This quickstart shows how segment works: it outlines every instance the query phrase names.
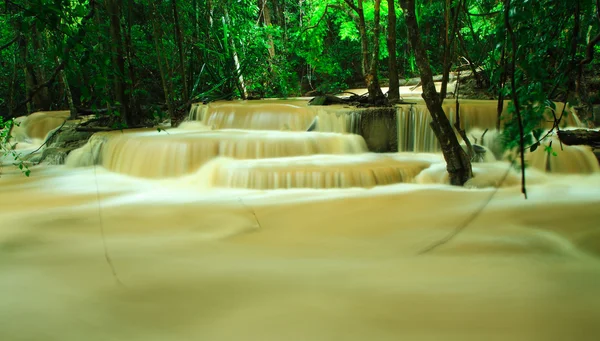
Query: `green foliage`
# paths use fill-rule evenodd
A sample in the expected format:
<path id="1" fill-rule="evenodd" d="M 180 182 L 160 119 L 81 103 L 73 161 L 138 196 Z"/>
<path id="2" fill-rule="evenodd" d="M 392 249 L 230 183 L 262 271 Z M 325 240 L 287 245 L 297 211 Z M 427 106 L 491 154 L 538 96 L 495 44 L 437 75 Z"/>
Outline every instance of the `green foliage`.
<path id="1" fill-rule="evenodd" d="M 111 115 L 114 126 L 125 127 L 125 116 L 135 113 L 138 122 L 157 122 L 166 119 L 167 103 L 172 103 L 176 111 L 185 112 L 191 102 L 239 98 L 246 92 L 252 97 L 285 97 L 302 95 L 310 91 L 335 92 L 357 86 L 363 81 L 361 69 L 361 44 L 356 15 L 344 0 L 306 0 L 294 2 L 277 0 L 175 1 L 175 9 L 171 1 L 117 0 L 13 0 L 0 7 L 0 46 L 15 40 L 0 51 L 0 115 L 6 117 L 14 117 L 38 110 L 63 109 L 68 106 L 68 94 L 60 74 L 48 88 L 38 92 L 28 106 L 21 105 L 30 91 L 53 75 L 60 61 L 65 61 L 64 74 L 76 107 L 105 110 L 101 115 Z M 538 128 L 543 121 L 553 119 L 554 100 L 574 87 L 574 74 L 566 72 L 571 62 L 584 58 L 586 41 L 599 32 L 594 2 L 581 0 L 579 33 L 574 37 L 576 1 L 528 0 L 512 0 L 510 18 L 517 40 L 518 50 L 513 51 L 507 39 L 503 18 L 503 2 L 495 0 L 466 0 L 462 9 L 460 0 L 450 0 L 451 15 L 457 13 L 461 39 L 455 38 L 450 59 L 453 70 L 466 68 L 466 56 L 489 78 L 490 92 L 496 94 L 500 91 L 509 98 L 513 92 L 519 96 L 528 145 L 533 145 L 542 136 Z M 401 79 L 418 76 L 414 57 L 409 46 L 405 22 L 400 6 L 396 6 L 397 24 L 395 28 L 387 27 L 387 1 L 381 1 L 381 34 L 373 38 L 374 1 L 363 1 L 368 40 L 379 39 L 380 76 L 386 79 L 388 54 L 385 35 L 392 29 L 397 33 L 397 59 Z M 442 73 L 446 30 L 446 1 L 417 1 L 417 17 L 433 72 Z M 516 90 L 507 85 L 500 87 L 502 50 L 510 57 L 514 51 L 517 66 L 515 71 Z M 507 148 L 515 147 L 519 139 L 512 103 L 508 109 L 504 138 Z M 110 4 L 118 4 L 120 39 L 114 39 L 109 12 Z M 183 64 L 180 60 L 174 10 L 178 13 L 181 28 Z M 116 93 L 117 84 L 124 87 L 125 98 L 121 104 Z M 124 73 L 114 64 L 120 48 Z M 585 70 L 597 69 L 600 61 L 595 59 Z M 96 4 L 94 15 L 86 21 L 92 3 Z M 11 119 L 3 119 L 3 130 Z M 11 150 L 5 142 L 1 142 L 4 149 Z M 594 46 L 595 53 L 600 53 L 600 46 Z M 574 56 L 572 49 L 574 38 L 576 48 Z"/>
<path id="2" fill-rule="evenodd" d="M 23 161 L 21 158 L 21 154 L 16 151 L 13 144 L 11 144 L 11 136 L 10 134 L 13 126 L 17 126 L 20 124 L 11 119 L 6 120 L 0 115 L 0 160 L 4 161 L 7 157 L 13 161 L 12 164 L 20 170 L 25 176 L 29 176 L 31 172 L 27 165 Z M 1 172 L 2 163 L 0 163 L 0 176 Z"/>

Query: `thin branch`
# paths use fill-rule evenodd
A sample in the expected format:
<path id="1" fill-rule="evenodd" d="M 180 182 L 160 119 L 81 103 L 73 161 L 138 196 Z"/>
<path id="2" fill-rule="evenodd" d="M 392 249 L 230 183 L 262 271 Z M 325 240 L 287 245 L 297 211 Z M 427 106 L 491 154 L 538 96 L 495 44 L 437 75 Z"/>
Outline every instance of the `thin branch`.
<path id="1" fill-rule="evenodd" d="M 51 136 L 50 136 L 35 150 L 29 153 L 28 155 L 31 155 L 37 152 L 51 140 L 62 128 L 66 123 L 68 121 L 65 119 L 59 128 L 54 131 Z"/>
<path id="2" fill-rule="evenodd" d="M 516 63 L 517 47 L 516 38 L 510 22 L 509 13 L 510 15 L 510 10 L 511 0 L 505 0 L 504 16 L 505 26 L 510 38 L 512 47 L 511 64 L 511 92 L 519 129 L 520 139 L 519 143 L 521 163 L 521 190 L 524 195 L 525 199 L 527 199 L 525 172 L 524 137 L 524 131 L 517 90 L 515 77 Z"/>

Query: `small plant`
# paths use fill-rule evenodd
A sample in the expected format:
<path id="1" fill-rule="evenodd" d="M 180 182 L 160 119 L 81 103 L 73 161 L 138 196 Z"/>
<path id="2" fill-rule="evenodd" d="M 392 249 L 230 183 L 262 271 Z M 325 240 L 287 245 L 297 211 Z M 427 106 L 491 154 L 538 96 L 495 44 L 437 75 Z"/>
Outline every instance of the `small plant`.
<path id="1" fill-rule="evenodd" d="M 20 122 L 15 122 L 12 118 L 7 120 L 0 116 L 0 156 L 4 157 L 8 156 L 12 157 L 14 162 L 12 163 L 15 167 L 19 168 L 24 175 L 28 177 L 31 172 L 27 165 L 23 161 L 21 158 L 21 154 L 15 150 L 15 145 L 10 144 L 11 134 L 10 136 L 11 131 L 14 126 L 19 126 Z M 0 176 L 1 174 L 1 170 L 2 164 L 0 164 Z"/>

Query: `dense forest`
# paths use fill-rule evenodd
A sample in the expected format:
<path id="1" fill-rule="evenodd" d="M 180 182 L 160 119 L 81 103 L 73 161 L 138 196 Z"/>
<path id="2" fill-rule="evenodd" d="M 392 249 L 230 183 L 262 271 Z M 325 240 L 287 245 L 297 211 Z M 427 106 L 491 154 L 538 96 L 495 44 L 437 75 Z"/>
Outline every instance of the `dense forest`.
<path id="1" fill-rule="evenodd" d="M 593 57 L 600 48 L 600 0 L 551 1 L 505 0 L 288 0 L 169 0 L 161 1 L 127 0 L 6 0 L 0 9 L 0 111 L 4 123 L 9 118 L 42 110 L 70 109 L 72 114 L 95 112 L 112 117 L 122 126 L 144 126 L 169 118 L 174 122 L 181 121 L 193 102 L 240 98 L 247 99 L 335 93 L 353 87 L 367 87 L 371 103 L 383 105 L 399 101 L 398 84 L 411 77 L 422 77 L 425 99 L 447 98 L 446 83 L 458 71 L 470 71 L 474 86 L 490 98 L 512 99 L 510 111 L 524 118 L 504 129 L 516 146 L 521 135 L 533 131 L 543 118 L 544 108 L 555 100 L 568 102 L 582 109 L 584 120 L 592 104 L 600 102 L 598 91 L 598 60 Z M 426 84 L 433 75 L 443 75 L 440 94 Z M 384 85 L 393 90 L 385 94 L 380 89 Z"/>

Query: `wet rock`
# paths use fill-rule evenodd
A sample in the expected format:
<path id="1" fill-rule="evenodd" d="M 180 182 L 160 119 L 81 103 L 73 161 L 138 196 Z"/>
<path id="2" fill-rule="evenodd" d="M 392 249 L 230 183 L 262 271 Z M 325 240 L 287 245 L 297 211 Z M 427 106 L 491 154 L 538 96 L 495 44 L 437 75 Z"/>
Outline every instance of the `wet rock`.
<path id="1" fill-rule="evenodd" d="M 43 152 L 41 156 L 40 161 L 42 161 L 49 165 L 63 165 L 68 154 L 72 149 L 67 148 L 49 147 L 43 150 Z"/>
<path id="2" fill-rule="evenodd" d="M 66 157 L 71 151 L 79 148 L 85 145 L 89 139 L 93 134 L 93 132 L 86 132 L 78 131 L 79 121 L 68 121 L 62 126 L 50 132 L 47 139 L 45 148 L 36 162 L 43 162 L 50 165 L 59 165 L 64 164 Z"/>
<path id="3" fill-rule="evenodd" d="M 76 129 L 79 122 L 74 121 L 72 122 L 68 122 L 63 126 L 49 133 L 49 137 L 46 143 L 47 147 L 53 147 L 75 149 L 80 147 L 84 145 L 87 141 L 93 134 L 93 132 L 83 132 Z"/>
<path id="4" fill-rule="evenodd" d="M 325 105 L 340 104 L 344 104 L 345 102 L 344 100 L 336 96 L 330 95 L 325 95 L 323 96 L 318 96 L 309 101 L 309 105 Z"/>

